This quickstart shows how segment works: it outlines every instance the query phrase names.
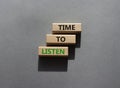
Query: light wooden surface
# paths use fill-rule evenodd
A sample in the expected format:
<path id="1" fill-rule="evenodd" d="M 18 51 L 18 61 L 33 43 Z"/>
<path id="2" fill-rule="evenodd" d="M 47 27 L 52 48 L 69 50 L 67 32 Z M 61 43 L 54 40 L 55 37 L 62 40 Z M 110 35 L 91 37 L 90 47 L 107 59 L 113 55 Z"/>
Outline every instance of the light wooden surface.
<path id="1" fill-rule="evenodd" d="M 55 47 L 49 46 L 51 47 L 43 46 L 39 46 L 38 50 L 38 54 L 41 56 L 68 56 L 68 47 Z"/>
<path id="2" fill-rule="evenodd" d="M 47 34 L 46 37 L 46 41 L 47 45 L 56 45 L 54 44 L 62 45 L 62 44 L 66 45 L 71 44 L 75 44 L 76 42 L 76 35 L 62 35 L 64 34 L 60 35 Z"/>
<path id="3" fill-rule="evenodd" d="M 52 23 L 52 33 L 78 33 L 82 31 L 81 28 L 81 23 Z"/>

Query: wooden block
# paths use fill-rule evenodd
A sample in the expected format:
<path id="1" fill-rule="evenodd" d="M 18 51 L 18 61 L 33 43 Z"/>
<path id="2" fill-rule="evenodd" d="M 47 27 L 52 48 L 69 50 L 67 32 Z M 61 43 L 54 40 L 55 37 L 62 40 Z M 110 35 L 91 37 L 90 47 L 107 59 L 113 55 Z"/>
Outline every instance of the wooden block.
<path id="1" fill-rule="evenodd" d="M 68 47 L 50 47 L 44 46 L 40 46 L 38 52 L 39 55 L 42 56 L 68 56 Z"/>
<path id="2" fill-rule="evenodd" d="M 80 33 L 82 31 L 81 28 L 81 23 L 52 23 L 52 33 L 55 33 L 53 34 L 58 33 Z"/>
<path id="3" fill-rule="evenodd" d="M 75 44 L 76 42 L 76 35 L 59 35 L 47 34 L 46 37 L 46 41 L 47 45 L 64 45 L 62 44 L 66 45 L 71 44 Z"/>

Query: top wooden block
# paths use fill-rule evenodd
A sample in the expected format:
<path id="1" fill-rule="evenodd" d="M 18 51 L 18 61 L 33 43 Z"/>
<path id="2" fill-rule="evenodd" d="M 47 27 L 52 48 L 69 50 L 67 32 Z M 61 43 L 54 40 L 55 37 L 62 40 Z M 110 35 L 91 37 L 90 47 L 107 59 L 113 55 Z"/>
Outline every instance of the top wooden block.
<path id="1" fill-rule="evenodd" d="M 52 23 L 52 32 L 55 33 L 80 33 L 82 31 L 81 28 L 81 23 Z"/>

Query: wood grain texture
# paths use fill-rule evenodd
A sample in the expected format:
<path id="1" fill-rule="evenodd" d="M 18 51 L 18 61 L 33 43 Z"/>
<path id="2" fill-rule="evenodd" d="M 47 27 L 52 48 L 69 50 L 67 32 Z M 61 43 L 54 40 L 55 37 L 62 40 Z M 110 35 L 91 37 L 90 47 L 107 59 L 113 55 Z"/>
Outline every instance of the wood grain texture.
<path id="1" fill-rule="evenodd" d="M 52 32 L 53 34 L 58 33 L 80 33 L 82 31 L 81 27 L 81 23 L 52 23 Z"/>
<path id="2" fill-rule="evenodd" d="M 50 47 L 46 46 L 39 46 L 38 51 L 38 55 L 41 56 L 68 56 L 68 47 L 58 47 L 56 46 L 57 47 L 48 46 Z"/>
<path id="3" fill-rule="evenodd" d="M 64 45 L 62 44 L 66 45 L 71 44 L 75 44 L 76 42 L 76 35 L 62 35 L 64 34 L 60 35 L 47 34 L 46 37 L 46 41 L 47 45 L 57 45 L 55 44 L 60 45 Z"/>

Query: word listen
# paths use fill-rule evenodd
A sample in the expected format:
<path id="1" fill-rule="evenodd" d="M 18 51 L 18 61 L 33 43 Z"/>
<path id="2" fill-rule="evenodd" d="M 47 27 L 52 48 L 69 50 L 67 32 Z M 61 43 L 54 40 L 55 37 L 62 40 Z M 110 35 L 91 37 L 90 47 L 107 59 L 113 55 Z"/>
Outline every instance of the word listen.
<path id="1" fill-rule="evenodd" d="M 63 54 L 64 56 L 65 50 L 66 49 L 53 49 L 47 48 L 49 49 L 42 49 L 42 54 Z"/>
<path id="2" fill-rule="evenodd" d="M 42 56 L 68 56 L 68 47 L 52 47 L 40 46 L 39 49 L 39 55 Z"/>
<path id="3" fill-rule="evenodd" d="M 82 31 L 81 28 L 81 23 L 53 23 L 52 26 L 52 32 L 55 33 L 80 33 Z"/>

